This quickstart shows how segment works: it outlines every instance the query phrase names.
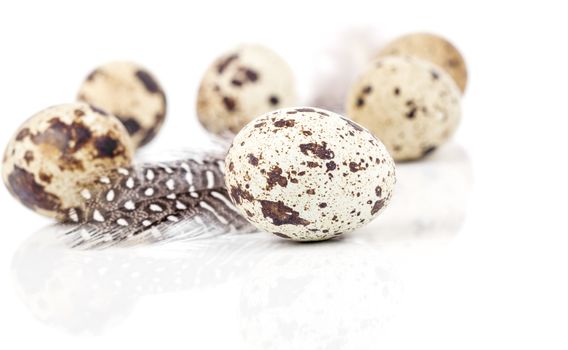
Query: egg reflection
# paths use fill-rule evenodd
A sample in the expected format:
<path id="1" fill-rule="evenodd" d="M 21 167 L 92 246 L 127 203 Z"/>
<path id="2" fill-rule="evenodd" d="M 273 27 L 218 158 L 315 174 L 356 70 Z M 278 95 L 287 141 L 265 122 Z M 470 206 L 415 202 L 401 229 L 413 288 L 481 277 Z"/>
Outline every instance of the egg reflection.
<path id="1" fill-rule="evenodd" d="M 194 288 L 213 286 L 241 276 L 255 264 L 259 255 L 270 251 L 269 247 L 275 241 L 259 239 L 253 234 L 187 242 L 178 245 L 156 246 L 135 249 L 131 248 L 111 249 L 94 251 L 70 249 L 61 241 L 57 239 L 53 228 L 48 228 L 34 234 L 20 246 L 13 259 L 12 268 L 15 285 L 19 295 L 35 317 L 48 325 L 74 333 L 100 334 L 127 318 L 140 298 L 170 292 L 181 292 Z"/>
<path id="2" fill-rule="evenodd" d="M 244 282 L 240 304 L 242 333 L 247 345 L 255 349 L 375 349 L 381 337 L 382 331 L 395 314 L 401 298 L 402 286 L 388 262 L 382 259 L 380 253 L 370 247 L 347 240 L 306 245 L 285 246 L 274 251 L 259 262 Z"/>

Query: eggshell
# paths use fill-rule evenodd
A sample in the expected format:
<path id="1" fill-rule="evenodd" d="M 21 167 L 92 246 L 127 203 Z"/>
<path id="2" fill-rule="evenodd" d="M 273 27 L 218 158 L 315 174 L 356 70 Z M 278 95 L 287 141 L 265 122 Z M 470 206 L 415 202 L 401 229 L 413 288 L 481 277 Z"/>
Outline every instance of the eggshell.
<path id="1" fill-rule="evenodd" d="M 201 82 L 197 99 L 197 114 L 200 122 L 209 131 L 216 134 L 237 133 L 243 126 L 256 117 L 269 111 L 295 104 L 296 98 L 294 78 L 291 69 L 283 59 L 271 50 L 259 45 L 243 45 L 222 55 L 208 68 Z"/>
<path id="2" fill-rule="evenodd" d="M 400 161 L 418 159 L 429 154 L 448 140 L 455 131 L 461 118 L 460 91 L 451 77 L 436 65 L 423 60 L 411 57 L 387 56 L 372 63 L 351 88 L 347 101 L 346 109 L 353 120 L 368 128 L 383 142 L 395 160 Z"/>
<path id="3" fill-rule="evenodd" d="M 157 80 L 147 69 L 133 62 L 115 61 L 98 67 L 89 74 L 79 89 L 78 100 L 86 102 L 115 115 L 125 126 L 137 147 L 144 146 L 154 138 L 161 128 L 164 122 L 166 114 L 166 95 Z"/>
<path id="4" fill-rule="evenodd" d="M 236 136 L 226 158 L 225 180 L 232 200 L 244 216 L 258 228 L 285 238 L 302 241 L 324 240 L 353 230 L 369 222 L 383 210 L 390 200 L 395 180 L 394 162 L 381 142 L 368 131 L 357 124 L 332 112 L 316 108 L 304 107 L 284 109 L 268 113 L 253 120 Z"/>
<path id="5" fill-rule="evenodd" d="M 2 176 L 5 184 L 14 197 L 26 206 L 43 215 L 60 218 L 65 210 L 78 204 L 77 182 L 86 174 L 109 167 L 130 165 L 132 159 L 134 148 L 125 128 L 115 117 L 83 103 L 57 105 L 41 111 L 23 123 L 9 142 L 4 154 L 2 169 Z"/>
<path id="6" fill-rule="evenodd" d="M 428 61 L 437 65 L 450 74 L 460 89 L 463 94 L 467 84 L 468 75 L 465 61 L 462 55 L 455 46 L 446 39 L 437 35 L 426 33 L 414 33 L 399 37 L 388 44 L 379 52 L 378 57 L 393 55 L 412 56 Z"/>

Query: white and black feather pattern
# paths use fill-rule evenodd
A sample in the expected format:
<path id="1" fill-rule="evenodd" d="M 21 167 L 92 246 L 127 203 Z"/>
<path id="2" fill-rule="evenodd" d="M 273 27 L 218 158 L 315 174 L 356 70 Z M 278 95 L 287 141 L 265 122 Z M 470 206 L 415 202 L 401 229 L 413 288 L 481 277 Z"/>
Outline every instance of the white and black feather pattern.
<path id="1" fill-rule="evenodd" d="M 223 157 L 211 155 L 204 155 L 199 159 L 194 157 L 175 161 L 143 164 L 126 168 L 116 168 L 91 176 L 81 182 L 80 194 L 83 201 L 80 206 L 70 209 L 64 222 L 71 225 L 66 231 L 65 236 L 71 245 L 87 248 L 99 248 L 117 245 L 128 245 L 144 242 L 153 242 L 192 238 L 232 232 L 253 232 L 254 228 L 243 218 L 232 204 L 224 184 L 223 165 Z"/>

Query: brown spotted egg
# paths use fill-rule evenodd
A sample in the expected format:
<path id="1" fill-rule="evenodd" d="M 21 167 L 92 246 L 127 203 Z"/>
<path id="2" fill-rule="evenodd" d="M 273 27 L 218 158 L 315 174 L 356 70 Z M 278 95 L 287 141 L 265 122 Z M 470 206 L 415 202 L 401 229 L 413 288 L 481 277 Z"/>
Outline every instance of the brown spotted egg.
<path id="1" fill-rule="evenodd" d="M 270 49 L 259 45 L 243 45 L 226 53 L 217 59 L 207 70 L 201 82 L 197 99 L 197 115 L 200 122 L 206 129 L 215 134 L 236 133 L 253 118 L 269 111 L 280 108 L 294 105 L 296 100 L 295 85 L 292 71 L 285 61 Z"/>
<path id="2" fill-rule="evenodd" d="M 393 55 L 412 56 L 434 63 L 447 72 L 454 79 L 463 94 L 467 83 L 468 75 L 465 60 L 457 48 L 450 42 L 446 39 L 438 35 L 426 33 L 413 33 L 399 37 L 388 44 L 379 52 L 378 57 Z"/>
<path id="3" fill-rule="evenodd" d="M 363 127 L 332 112 L 315 108 L 289 108 L 267 113 L 250 122 L 234 139 L 225 161 L 225 181 L 232 201 L 244 216 L 258 228 L 282 237 L 300 241 L 311 241 L 324 240 L 353 230 L 367 223 L 377 216 L 390 201 L 395 180 L 395 169 L 393 160 L 382 143 Z"/>
<path id="4" fill-rule="evenodd" d="M 368 128 L 383 142 L 395 160 L 400 161 L 418 159 L 429 154 L 449 139 L 455 131 L 461 118 L 460 91 L 453 79 L 438 66 L 426 61 L 413 57 L 387 56 L 372 63 L 352 87 L 348 96 L 346 109 L 350 118 Z"/>
<path id="5" fill-rule="evenodd" d="M 2 169 L 2 176 L 5 184 L 14 197 L 31 209 L 46 216 L 60 218 L 65 210 L 78 204 L 76 185 L 79 179 L 88 173 L 109 167 L 130 165 L 132 159 L 134 148 L 125 128 L 115 117 L 84 103 L 76 103 L 55 106 L 42 110 L 23 123 L 9 142 L 4 154 Z"/>
<path id="6" fill-rule="evenodd" d="M 114 61 L 98 67 L 89 74 L 79 89 L 78 99 L 115 115 L 125 126 L 132 138 L 136 147 L 140 147 L 151 141 L 156 135 L 162 126 L 166 116 L 166 97 L 162 88 L 156 79 L 147 69 L 133 62 L 121 61 Z"/>

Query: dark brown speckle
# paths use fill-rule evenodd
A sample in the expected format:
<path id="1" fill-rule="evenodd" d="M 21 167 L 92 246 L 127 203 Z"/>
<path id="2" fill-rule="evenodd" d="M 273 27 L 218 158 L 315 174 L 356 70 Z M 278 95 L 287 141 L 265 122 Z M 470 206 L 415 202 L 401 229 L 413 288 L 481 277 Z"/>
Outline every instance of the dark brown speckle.
<path id="1" fill-rule="evenodd" d="M 337 167 L 335 162 L 331 161 L 327 163 L 326 162 L 326 167 L 327 171 L 332 171 L 336 169 L 336 167 Z"/>
<path id="2" fill-rule="evenodd" d="M 142 146 L 147 144 L 155 137 L 157 132 L 155 128 L 150 128 L 148 129 L 147 129 L 144 135 L 144 136 L 139 143 L 139 146 Z"/>
<path id="3" fill-rule="evenodd" d="M 233 200 L 236 204 L 241 204 L 243 199 L 249 201 L 253 201 L 254 199 L 253 195 L 249 192 L 247 190 L 243 190 L 240 186 L 240 185 L 237 187 L 231 186 L 230 195 Z"/>
<path id="4" fill-rule="evenodd" d="M 298 212 L 287 206 L 281 201 L 276 202 L 265 200 L 260 200 L 261 207 L 263 215 L 266 218 L 272 219 L 272 224 L 278 226 L 287 224 L 290 225 L 300 225 L 305 226 L 311 223 L 310 222 L 300 217 Z"/>
<path id="5" fill-rule="evenodd" d="M 315 156 L 321 159 L 326 159 L 326 160 L 334 158 L 334 153 L 332 150 L 327 148 L 327 143 L 323 141 L 321 145 L 317 143 L 300 144 L 300 149 L 303 154 Z"/>
<path id="6" fill-rule="evenodd" d="M 34 156 L 33 152 L 28 150 L 29 151 L 26 151 L 24 155 L 24 159 L 27 165 L 28 165 L 34 160 Z"/>
<path id="7" fill-rule="evenodd" d="M 28 128 L 24 128 L 20 130 L 16 136 L 16 141 L 21 141 L 27 137 L 31 135 L 30 129 Z"/>
<path id="8" fill-rule="evenodd" d="M 254 166 L 257 166 L 258 164 L 258 160 L 259 162 L 258 158 L 256 158 L 252 153 L 247 155 L 249 163 L 250 164 Z"/>
<path id="9" fill-rule="evenodd" d="M 273 234 L 282 238 L 289 239 L 290 239 L 290 237 L 282 233 L 278 232 L 273 232 Z"/>
<path id="10" fill-rule="evenodd" d="M 137 133 L 141 128 L 140 124 L 138 122 L 135 118 L 131 117 L 117 116 L 122 123 L 128 131 L 129 135 L 133 135 Z"/>
<path id="11" fill-rule="evenodd" d="M 288 181 L 286 177 L 282 176 L 282 170 L 281 168 L 277 166 L 273 166 L 269 172 L 267 174 L 267 190 L 271 190 L 276 184 L 280 185 L 282 187 L 286 187 L 288 183 Z"/>
<path id="12" fill-rule="evenodd" d="M 143 70 L 137 70 L 135 74 L 137 78 L 141 81 L 148 92 L 152 93 L 156 93 L 160 92 L 160 88 L 158 84 L 152 76 L 147 72 Z"/>
<path id="13" fill-rule="evenodd" d="M 295 124 L 295 120 L 291 119 L 281 119 L 276 121 L 272 124 L 276 127 L 293 127 Z"/>
<path id="14" fill-rule="evenodd" d="M 413 119 L 416 115 L 417 109 L 416 107 L 412 107 L 406 114 L 406 117 L 409 119 Z"/>
<path id="15" fill-rule="evenodd" d="M 93 112 L 100 114 L 104 116 L 108 116 L 109 114 L 104 110 L 98 107 L 93 105 L 89 105 L 89 106 Z"/>
<path id="16" fill-rule="evenodd" d="M 349 164 L 349 168 L 351 172 L 356 172 L 362 170 L 366 169 L 365 168 L 361 166 L 362 165 L 354 162 L 350 162 Z"/>
<path id="17" fill-rule="evenodd" d="M 219 74 L 222 74 L 229 64 L 238 58 L 238 54 L 234 54 L 227 57 L 220 62 L 217 67 L 217 70 Z"/>
<path id="18" fill-rule="evenodd" d="M 423 157 L 428 155 L 432 153 L 436 150 L 437 147 L 435 146 L 430 146 L 432 147 L 428 147 L 423 150 L 422 155 Z"/>
<path id="19" fill-rule="evenodd" d="M 53 176 L 54 175 L 47 174 L 43 172 L 40 172 L 39 175 L 40 180 L 45 183 L 50 184 L 52 180 Z"/>
<path id="20" fill-rule="evenodd" d="M 433 80 L 438 80 L 439 78 L 439 73 L 435 70 L 431 70 L 431 73 L 430 71 Z"/>
<path id="21" fill-rule="evenodd" d="M 248 80 L 252 82 L 256 82 L 257 81 L 259 76 L 257 72 L 253 70 L 249 69 L 246 69 L 245 72 L 245 74 Z"/>
<path id="22" fill-rule="evenodd" d="M 100 72 L 96 69 L 94 70 L 90 73 L 89 74 L 86 79 L 88 81 L 93 81 L 98 74 Z"/>
<path id="23" fill-rule="evenodd" d="M 448 66 L 454 68 L 460 66 L 460 61 L 457 59 L 449 59 L 448 62 Z"/>
<path id="24" fill-rule="evenodd" d="M 38 208 L 51 211 L 59 211 L 60 207 L 60 199 L 52 193 L 46 192 L 44 187 L 36 182 L 33 175 L 24 169 L 15 166 L 8 176 L 9 189 L 24 205 L 32 209 Z"/>
<path id="25" fill-rule="evenodd" d="M 236 108 L 236 102 L 233 98 L 226 96 L 224 96 L 222 101 L 225 107 L 228 111 L 234 111 Z"/>
<path id="26" fill-rule="evenodd" d="M 382 190 L 381 186 L 378 186 L 375 188 L 375 192 L 376 196 L 380 198 L 382 194 Z"/>
<path id="27" fill-rule="evenodd" d="M 119 146 L 119 142 L 115 139 L 109 136 L 102 136 L 95 139 L 95 147 L 97 151 L 97 158 L 110 158 L 114 157 L 123 152 Z"/>
<path id="28" fill-rule="evenodd" d="M 384 205 L 384 199 L 383 199 L 376 201 L 371 210 L 371 215 L 373 215 L 379 211 Z"/>
<path id="29" fill-rule="evenodd" d="M 273 95 L 272 94 L 269 98 L 269 103 L 273 106 L 275 106 L 279 104 L 279 98 L 277 96 Z"/>
<path id="30" fill-rule="evenodd" d="M 48 121 L 50 125 L 45 131 L 31 136 L 32 141 L 37 145 L 42 144 L 48 144 L 58 149 L 62 153 L 72 153 L 77 151 L 81 148 L 91 139 L 92 135 L 90 129 L 80 122 L 73 122 L 71 125 L 63 123 L 59 118 L 55 117 Z"/>

